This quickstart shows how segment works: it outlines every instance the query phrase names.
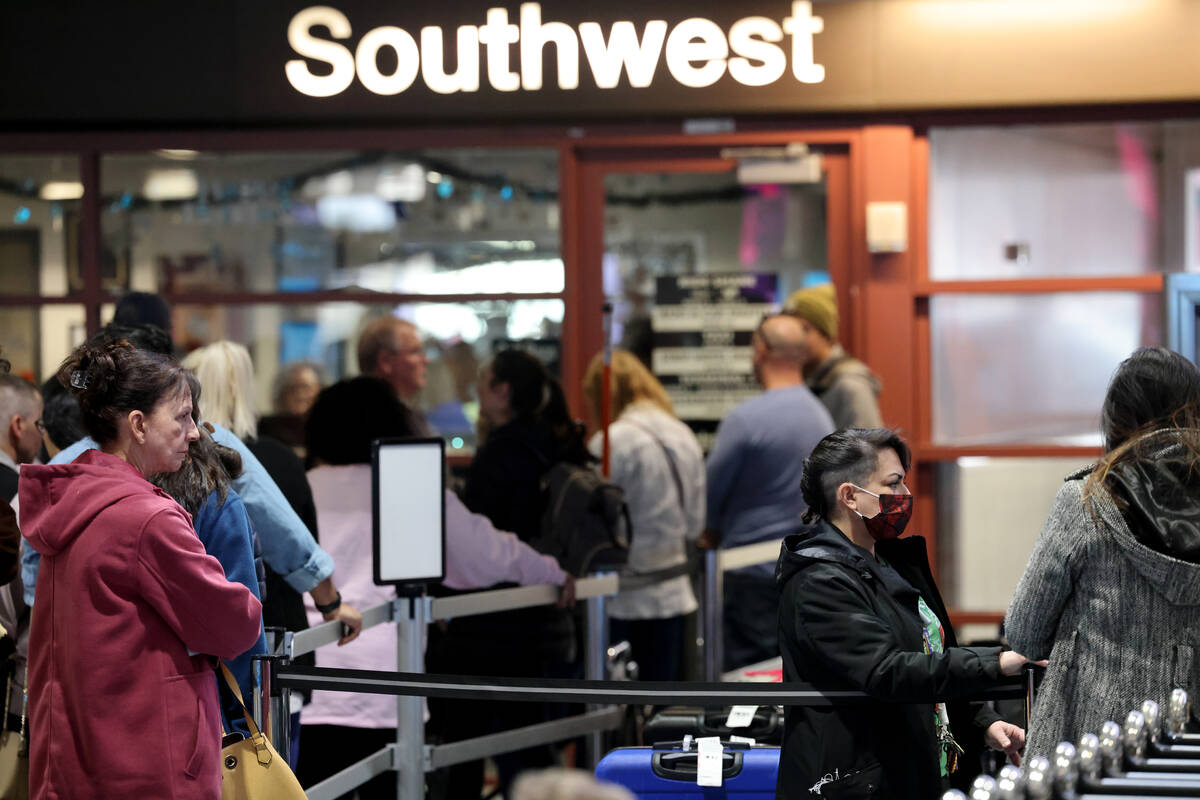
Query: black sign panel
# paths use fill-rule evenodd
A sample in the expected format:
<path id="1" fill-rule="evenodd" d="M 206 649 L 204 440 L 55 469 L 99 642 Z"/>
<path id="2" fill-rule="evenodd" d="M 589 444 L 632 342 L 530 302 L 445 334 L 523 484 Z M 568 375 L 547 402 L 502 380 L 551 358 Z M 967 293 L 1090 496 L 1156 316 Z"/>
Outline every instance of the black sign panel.
<path id="1" fill-rule="evenodd" d="M 819 81 L 826 23 L 815 17 L 842 4 L 757 0 L 745 3 L 644 2 L 621 0 L 600 4 L 547 0 L 538 3 L 471 0 L 407 3 L 368 0 L 266 0 L 168 4 L 146 2 L 71 4 L 52 2 L 6 4 L 0 26 L 0 119 L 9 127 L 208 125 L 367 124 L 376 122 L 525 121 L 753 113 L 809 106 L 837 90 Z"/>

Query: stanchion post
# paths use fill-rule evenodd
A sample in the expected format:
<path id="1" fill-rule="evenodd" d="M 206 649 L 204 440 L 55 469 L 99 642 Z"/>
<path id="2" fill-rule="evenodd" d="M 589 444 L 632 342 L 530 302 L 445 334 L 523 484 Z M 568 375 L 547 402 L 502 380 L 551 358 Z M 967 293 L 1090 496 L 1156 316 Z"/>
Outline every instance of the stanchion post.
<path id="1" fill-rule="evenodd" d="M 275 670 L 286 661 L 285 656 L 269 654 L 252 656 L 252 668 L 255 686 L 252 714 L 256 723 L 280 756 L 290 764 L 291 756 L 290 690 L 282 689 L 274 679 Z"/>
<path id="2" fill-rule="evenodd" d="M 420 696 L 400 696 L 397 700 L 397 742 L 393 760 L 397 774 L 397 800 L 423 800 L 425 796 L 424 698 Z M 397 598 L 395 612 L 398 646 L 397 670 L 402 672 L 421 673 L 425 672 L 423 643 L 429 616 L 429 599 L 422 596 Z"/>
<path id="3" fill-rule="evenodd" d="M 720 680 L 723 673 L 723 576 L 719 568 L 718 550 L 709 548 L 704 555 L 704 590 L 703 594 L 704 680 L 710 682 Z"/>
<path id="4" fill-rule="evenodd" d="M 600 596 L 586 599 L 586 619 L 585 678 L 589 680 L 607 680 L 606 672 L 608 637 L 608 629 L 605 597 Z M 586 739 L 589 762 L 587 766 L 594 769 L 603 756 L 603 733 L 594 732 L 587 735 Z M 602 706 L 588 705 L 588 711 L 597 710 Z"/>

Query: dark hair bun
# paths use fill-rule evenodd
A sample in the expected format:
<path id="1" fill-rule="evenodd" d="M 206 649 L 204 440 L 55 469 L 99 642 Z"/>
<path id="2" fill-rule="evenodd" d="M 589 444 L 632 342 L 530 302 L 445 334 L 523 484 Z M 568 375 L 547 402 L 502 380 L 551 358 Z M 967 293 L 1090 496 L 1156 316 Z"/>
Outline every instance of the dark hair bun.
<path id="1" fill-rule="evenodd" d="M 86 414 L 109 405 L 115 389 L 120 383 L 124 372 L 122 365 L 125 356 L 133 351 L 132 345 L 123 340 L 109 340 L 98 342 L 88 342 L 76 349 L 59 370 L 57 379 L 76 396 L 82 411 Z"/>

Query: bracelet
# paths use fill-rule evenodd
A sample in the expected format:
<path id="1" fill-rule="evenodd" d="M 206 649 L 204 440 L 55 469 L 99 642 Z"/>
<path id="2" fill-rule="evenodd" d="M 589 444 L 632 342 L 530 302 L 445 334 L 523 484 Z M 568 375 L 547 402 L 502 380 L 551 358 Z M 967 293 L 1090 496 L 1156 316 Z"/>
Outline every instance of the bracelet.
<path id="1" fill-rule="evenodd" d="M 314 602 L 316 609 L 323 615 L 329 614 L 339 608 L 342 603 L 342 597 L 338 591 L 334 600 L 329 603 L 324 605 Z"/>

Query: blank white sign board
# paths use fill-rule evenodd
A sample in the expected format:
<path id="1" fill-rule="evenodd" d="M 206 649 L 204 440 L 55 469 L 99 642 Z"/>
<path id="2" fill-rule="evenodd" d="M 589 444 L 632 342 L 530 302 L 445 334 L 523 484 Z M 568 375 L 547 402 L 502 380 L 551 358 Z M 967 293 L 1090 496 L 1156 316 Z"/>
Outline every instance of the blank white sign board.
<path id="1" fill-rule="evenodd" d="M 380 585 L 421 583 L 439 581 L 444 577 L 445 554 L 444 443 L 441 439 L 400 439 L 374 442 L 373 469 L 375 583 Z"/>

